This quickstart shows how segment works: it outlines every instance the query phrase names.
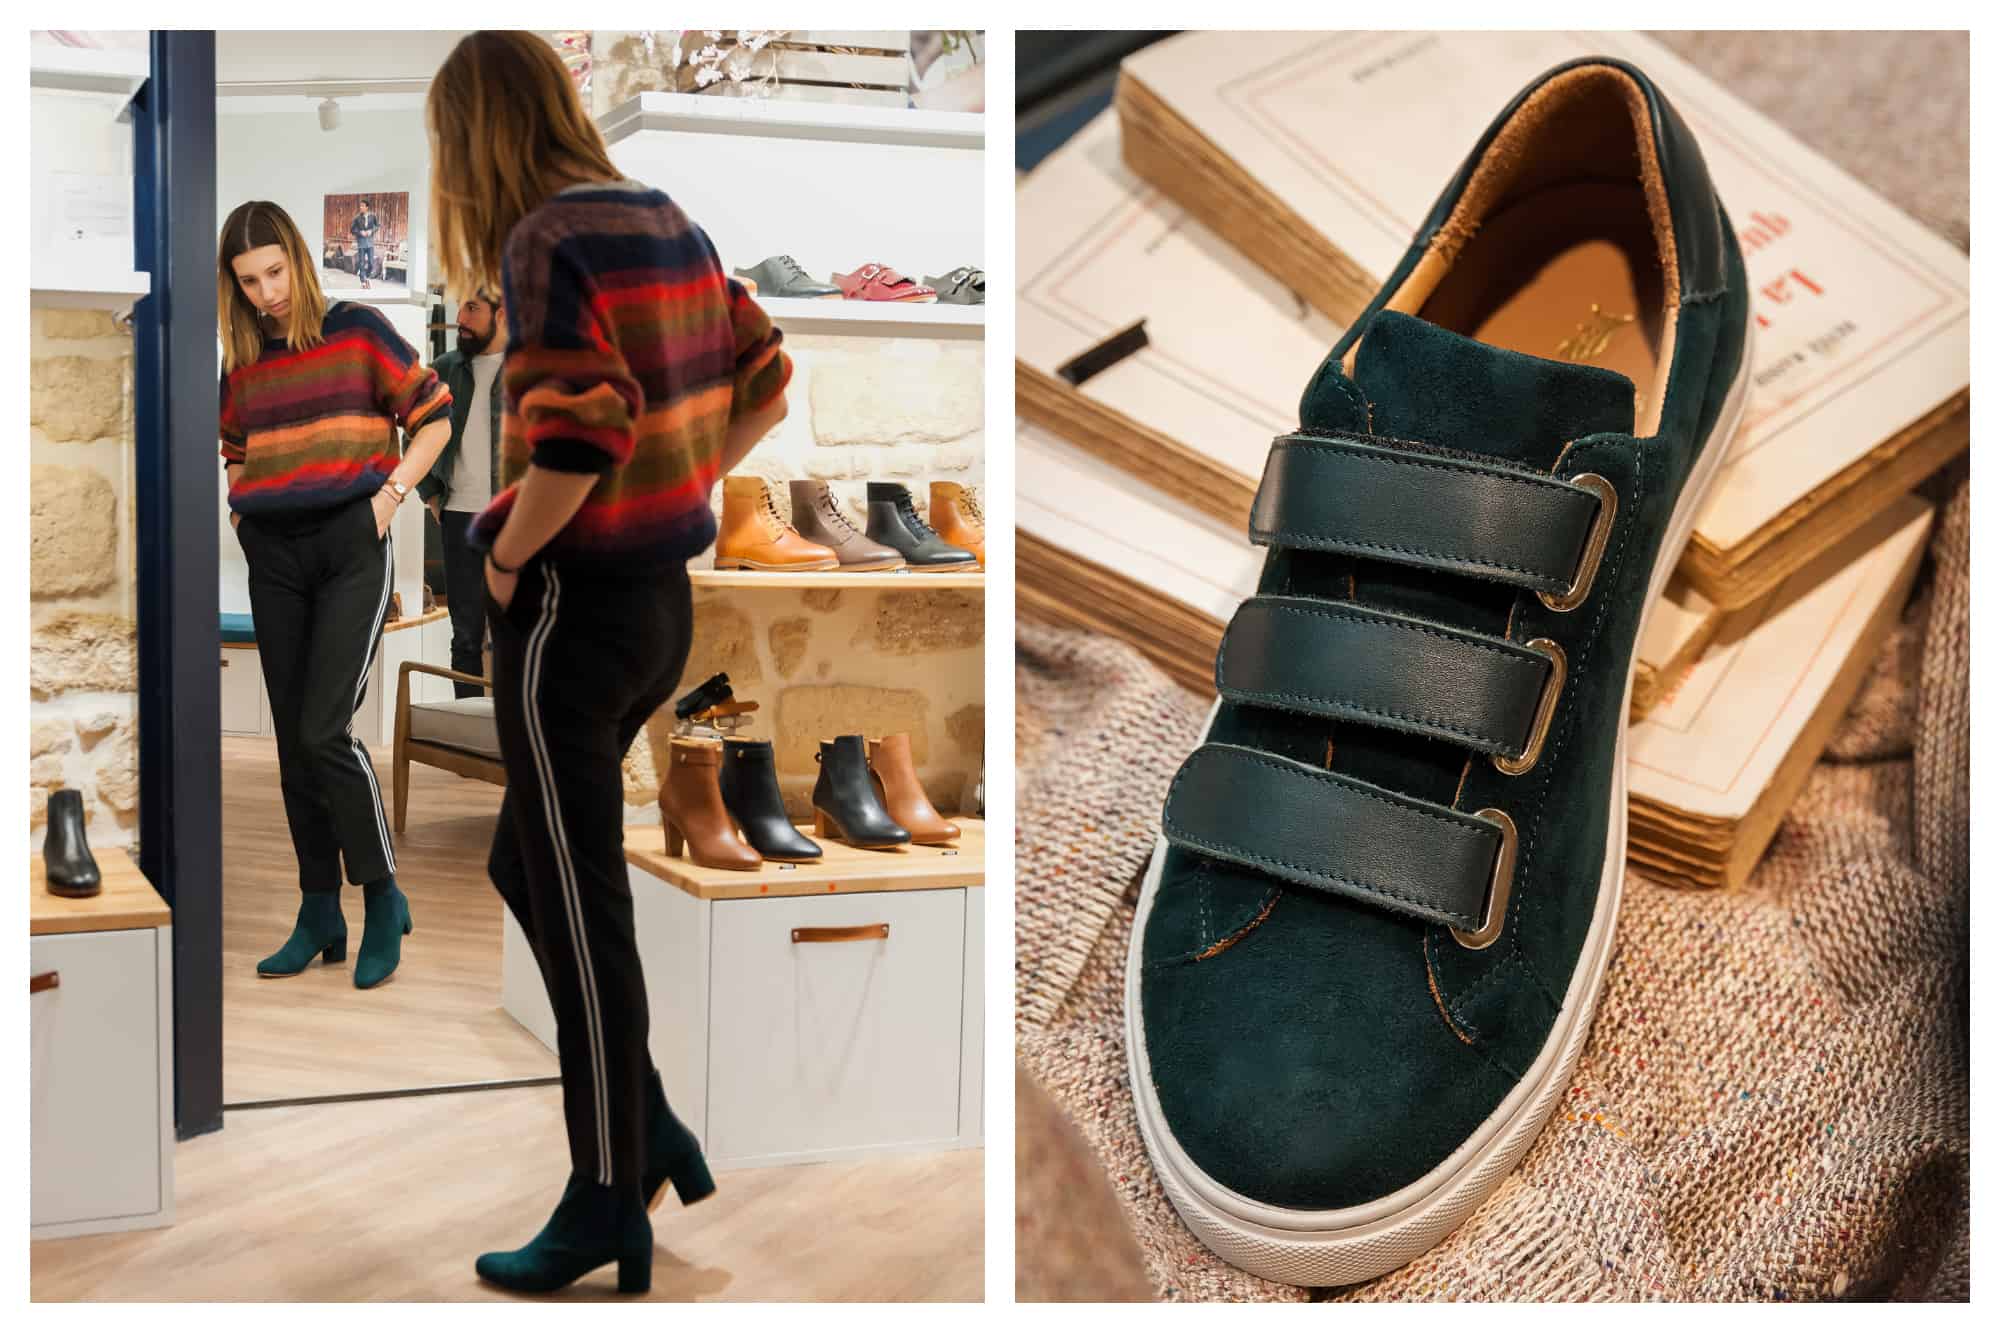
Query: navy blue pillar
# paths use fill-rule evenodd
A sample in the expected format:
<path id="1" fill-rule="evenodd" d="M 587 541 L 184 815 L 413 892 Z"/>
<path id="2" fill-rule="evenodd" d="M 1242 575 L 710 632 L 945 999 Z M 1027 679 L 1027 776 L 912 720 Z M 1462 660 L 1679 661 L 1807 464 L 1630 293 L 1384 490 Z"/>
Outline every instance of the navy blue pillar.
<path id="1" fill-rule="evenodd" d="M 133 104 L 136 263 L 151 274 L 151 294 L 134 306 L 140 794 L 139 866 L 173 909 L 175 1105 L 178 1135 L 184 1139 L 222 1126 L 221 829 L 218 592 L 219 583 L 216 286 L 215 42 L 212 31 L 155 31 L 151 35 L 151 77 Z"/>

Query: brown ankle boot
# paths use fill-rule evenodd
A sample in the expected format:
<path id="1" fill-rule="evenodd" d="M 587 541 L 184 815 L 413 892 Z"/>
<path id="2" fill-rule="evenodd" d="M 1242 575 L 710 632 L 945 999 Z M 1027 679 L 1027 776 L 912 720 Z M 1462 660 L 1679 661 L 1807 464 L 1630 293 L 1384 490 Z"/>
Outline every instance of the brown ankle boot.
<path id="1" fill-rule="evenodd" d="M 930 846 L 949 844 L 960 837 L 959 827 L 943 818 L 931 803 L 917 778 L 907 732 L 868 740 L 868 759 L 875 787 L 891 818 L 910 832 L 913 844 Z"/>
<path id="2" fill-rule="evenodd" d="M 676 738 L 671 741 L 669 774 L 658 795 L 668 856 L 681 856 L 685 845 L 687 859 L 704 868 L 728 870 L 756 870 L 762 865 L 761 855 L 741 840 L 721 798 L 719 776 L 722 752 L 719 741 Z"/>
<path id="3" fill-rule="evenodd" d="M 934 481 L 930 484 L 929 524 L 945 542 L 973 552 L 977 558 L 979 570 L 984 568 L 984 538 L 983 517 L 977 498 L 959 483 Z"/>
<path id="4" fill-rule="evenodd" d="M 724 477 L 724 509 L 716 547 L 715 568 L 789 572 L 838 569 L 838 554 L 829 547 L 804 539 L 779 513 L 769 485 L 763 478 L 748 476 Z"/>

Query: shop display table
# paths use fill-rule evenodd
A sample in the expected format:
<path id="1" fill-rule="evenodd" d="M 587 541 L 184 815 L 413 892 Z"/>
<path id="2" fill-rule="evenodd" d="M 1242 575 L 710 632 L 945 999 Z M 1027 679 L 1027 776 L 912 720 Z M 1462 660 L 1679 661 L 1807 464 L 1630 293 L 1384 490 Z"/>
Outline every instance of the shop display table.
<path id="1" fill-rule="evenodd" d="M 172 913 L 123 848 L 98 855 L 104 887 L 94 898 L 68 899 L 47 892 L 42 858 L 29 860 L 30 966 L 31 1236 L 42 1239 L 165 1226 L 173 1221 Z"/>
<path id="2" fill-rule="evenodd" d="M 626 847 L 649 1001 L 650 1048 L 672 1102 L 718 1169 L 856 1157 L 878 1152 L 975 1147 L 982 1142 L 983 930 L 984 822 L 950 815 L 963 831 L 957 847 L 870 852 L 818 837 L 826 856 L 817 863 L 768 862 L 757 872 L 709 871 L 663 853 L 663 831 L 656 825 L 627 828 Z M 553 1049 L 555 1023 L 525 938 L 509 913 L 504 920 L 503 1003 L 510 1014 Z"/>

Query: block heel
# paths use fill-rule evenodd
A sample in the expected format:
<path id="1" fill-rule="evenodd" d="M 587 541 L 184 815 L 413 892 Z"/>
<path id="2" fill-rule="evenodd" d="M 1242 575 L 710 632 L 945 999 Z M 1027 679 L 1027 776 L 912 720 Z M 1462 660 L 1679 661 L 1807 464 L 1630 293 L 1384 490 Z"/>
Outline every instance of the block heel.
<path id="1" fill-rule="evenodd" d="M 641 1294 L 649 1292 L 652 1262 L 651 1255 L 625 1257 L 618 1260 L 618 1291 L 622 1294 Z"/>
<path id="2" fill-rule="evenodd" d="M 685 838 L 681 830 L 669 821 L 666 825 L 666 851 L 669 856 L 678 858 L 683 855 L 685 844 Z"/>
<path id="3" fill-rule="evenodd" d="M 347 944 L 346 938 L 342 937 L 326 945 L 321 952 L 321 958 L 324 963 L 331 964 L 343 962 L 346 958 Z"/>
<path id="4" fill-rule="evenodd" d="M 670 1173 L 670 1182 L 681 1203 L 685 1207 L 701 1201 L 714 1194 L 717 1188 L 703 1156 L 698 1152 Z"/>

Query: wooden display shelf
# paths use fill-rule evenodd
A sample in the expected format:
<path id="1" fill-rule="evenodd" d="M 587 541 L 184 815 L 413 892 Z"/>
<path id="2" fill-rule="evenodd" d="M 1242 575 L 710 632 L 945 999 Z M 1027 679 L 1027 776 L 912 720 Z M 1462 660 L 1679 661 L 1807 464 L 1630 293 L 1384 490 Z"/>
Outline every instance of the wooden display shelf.
<path id="1" fill-rule="evenodd" d="M 985 589 L 984 572 L 939 574 L 915 573 L 908 570 L 849 573 L 834 571 L 785 574 L 759 571 L 702 569 L 690 571 L 691 584 L 697 588 L 743 588 L 776 589 L 850 588 L 874 591 L 922 591 L 942 589 Z"/>
<path id="2" fill-rule="evenodd" d="M 441 605 L 433 610 L 416 616 L 409 616 L 384 622 L 383 634 L 413 629 L 444 619 L 449 615 L 448 608 Z M 249 639 L 222 638 L 221 647 L 256 649 L 258 645 L 254 637 Z"/>
<path id="3" fill-rule="evenodd" d="M 383 634 L 415 628 L 444 619 L 449 615 L 448 608 L 441 605 L 430 611 L 385 622 Z"/>
<path id="4" fill-rule="evenodd" d="M 960 840 L 952 847 L 911 847 L 890 851 L 862 851 L 830 838 L 813 837 L 809 824 L 800 829 L 826 850 L 818 862 L 766 862 L 757 872 L 709 870 L 664 853 L 664 829 L 657 825 L 628 826 L 625 837 L 627 861 L 694 897 L 707 900 L 744 899 L 966 887 L 984 884 L 984 820 L 965 816 L 946 816 L 962 830 Z"/>
<path id="5" fill-rule="evenodd" d="M 29 861 L 31 918 L 30 924 L 32 936 L 171 926 L 171 911 L 133 860 L 128 850 L 120 847 L 97 855 L 103 882 L 99 894 L 86 898 L 67 898 L 48 892 L 43 857 L 33 856 Z"/>

